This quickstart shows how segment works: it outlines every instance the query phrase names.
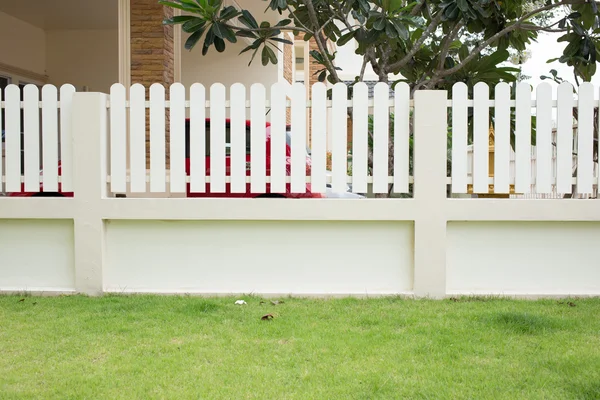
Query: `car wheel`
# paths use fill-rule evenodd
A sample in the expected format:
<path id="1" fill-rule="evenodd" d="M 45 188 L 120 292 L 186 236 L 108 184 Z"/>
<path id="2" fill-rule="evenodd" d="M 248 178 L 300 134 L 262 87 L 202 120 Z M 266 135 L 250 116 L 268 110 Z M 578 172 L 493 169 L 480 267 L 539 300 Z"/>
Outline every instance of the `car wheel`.
<path id="1" fill-rule="evenodd" d="M 63 194 L 55 192 L 40 192 L 33 194 L 32 197 L 64 197 Z"/>

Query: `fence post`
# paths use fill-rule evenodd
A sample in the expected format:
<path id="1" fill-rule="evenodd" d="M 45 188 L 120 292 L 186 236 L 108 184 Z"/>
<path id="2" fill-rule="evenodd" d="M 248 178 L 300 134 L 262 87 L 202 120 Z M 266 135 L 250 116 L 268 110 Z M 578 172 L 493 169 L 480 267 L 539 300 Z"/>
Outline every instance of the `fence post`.
<path id="1" fill-rule="evenodd" d="M 108 130 L 107 95 L 100 93 L 75 93 L 73 97 L 72 112 L 73 156 L 73 183 L 75 205 L 74 232 L 75 279 L 76 291 L 90 295 L 100 295 L 103 289 L 104 231 L 104 224 L 101 213 L 102 199 L 107 197 L 107 189 L 105 179 L 107 175 L 107 142 Z"/>
<path id="2" fill-rule="evenodd" d="M 419 213 L 415 216 L 414 239 L 414 294 L 419 297 L 442 298 L 446 293 L 446 231 L 447 223 L 445 211 L 446 200 L 447 160 L 447 91 L 416 91 L 414 95 L 414 200 L 419 206 Z"/>

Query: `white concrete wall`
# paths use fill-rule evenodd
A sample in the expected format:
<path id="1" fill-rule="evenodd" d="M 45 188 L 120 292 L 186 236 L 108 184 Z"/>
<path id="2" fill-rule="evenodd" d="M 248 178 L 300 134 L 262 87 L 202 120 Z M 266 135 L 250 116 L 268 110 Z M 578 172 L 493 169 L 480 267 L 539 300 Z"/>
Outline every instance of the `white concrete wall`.
<path id="1" fill-rule="evenodd" d="M 239 52 L 248 45 L 242 38 L 235 44 L 227 43 L 226 51 L 219 53 L 212 47 L 204 57 L 201 53 L 203 43 L 199 43 L 191 52 L 183 48 L 188 35 L 184 34 L 182 40 L 182 74 L 182 82 L 187 88 L 194 83 L 201 83 L 208 88 L 211 84 L 219 82 L 228 87 L 235 83 L 243 83 L 249 87 L 255 83 L 261 83 L 268 88 L 278 81 L 279 74 L 277 65 L 270 64 L 263 67 L 258 53 L 252 64 L 248 66 L 251 56 L 251 51 L 238 56 Z"/>
<path id="2" fill-rule="evenodd" d="M 0 289 L 8 291 L 67 291 L 75 289 L 75 273 L 73 249 L 73 222 L 66 220 L 17 220 L 0 220 Z"/>
<path id="3" fill-rule="evenodd" d="M 600 294 L 600 262 L 598 256 L 597 245 L 600 241 L 600 224 L 588 222 L 450 222 L 448 228 L 447 269 L 447 294 L 480 294 L 533 295 L 539 294 L 550 295 L 579 295 Z"/>
<path id="4" fill-rule="evenodd" d="M 7 14 L 0 11 L 0 62 L 18 68 L 39 74 L 46 74 L 46 34 L 43 30 Z"/>
<path id="5" fill-rule="evenodd" d="M 109 30 L 53 30 L 47 31 L 47 69 L 50 83 L 59 86 L 66 83 L 74 84 L 80 91 L 83 86 L 88 86 L 90 91 L 109 93 L 110 86 L 119 81 L 118 29 Z"/>
<path id="6" fill-rule="evenodd" d="M 412 289 L 412 224 L 383 222 L 261 221 L 108 221 L 107 225 L 106 260 L 104 271 L 104 290 L 119 292 L 228 293 L 314 294 L 348 294 L 367 295 L 409 293 Z"/>

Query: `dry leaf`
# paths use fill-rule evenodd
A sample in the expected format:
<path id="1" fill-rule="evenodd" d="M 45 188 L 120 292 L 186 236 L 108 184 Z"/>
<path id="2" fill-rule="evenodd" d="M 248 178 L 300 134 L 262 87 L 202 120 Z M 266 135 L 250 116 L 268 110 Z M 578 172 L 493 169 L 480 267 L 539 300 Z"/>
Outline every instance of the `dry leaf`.
<path id="1" fill-rule="evenodd" d="M 275 301 L 271 301 L 269 302 L 273 305 L 277 305 L 285 303 L 283 302 L 285 301 L 273 300 Z"/>
<path id="2" fill-rule="evenodd" d="M 23 298 L 18 301 L 19 302 L 23 302 L 26 300 Z"/>
<path id="3" fill-rule="evenodd" d="M 261 317 L 261 320 L 270 320 L 274 318 L 275 317 L 271 314 L 266 314 Z"/>
<path id="4" fill-rule="evenodd" d="M 571 307 L 575 307 L 576 305 L 576 304 L 572 302 L 568 302 L 567 304 Z"/>

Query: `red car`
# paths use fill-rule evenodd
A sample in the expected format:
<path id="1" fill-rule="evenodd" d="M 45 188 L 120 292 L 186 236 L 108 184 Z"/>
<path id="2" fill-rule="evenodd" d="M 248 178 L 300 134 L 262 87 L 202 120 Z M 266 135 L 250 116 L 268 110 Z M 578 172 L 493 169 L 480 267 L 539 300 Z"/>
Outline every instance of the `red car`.
<path id="1" fill-rule="evenodd" d="M 286 183 L 286 189 L 285 193 L 270 193 L 270 184 L 266 183 L 266 189 L 265 193 L 252 193 L 250 183 L 246 183 L 246 191 L 239 193 L 232 193 L 230 183 L 226 183 L 225 192 L 219 193 L 214 193 L 210 191 L 210 183 L 205 184 L 207 185 L 204 193 L 191 192 L 190 185 L 188 182 L 187 187 L 187 197 L 201 197 L 242 198 L 320 198 L 325 197 L 323 194 L 311 192 L 310 184 L 306 184 L 306 193 L 292 193 L 290 184 Z M 73 197 L 73 192 L 62 193 L 60 183 L 59 186 L 59 192 L 43 192 L 43 186 L 40 182 L 40 192 L 25 192 L 23 183 L 20 192 L 9 193 L 8 196 L 15 197 Z M 190 171 L 190 120 L 186 119 L 185 129 L 186 157 L 186 173 L 189 177 Z M 205 161 L 206 171 L 206 175 L 210 177 L 210 157 L 208 153 L 210 148 L 210 120 L 206 119 L 206 156 Z M 270 156 L 271 140 L 270 124 L 267 122 L 266 133 L 266 166 L 267 176 L 269 175 L 271 160 Z M 291 168 L 291 138 L 289 128 L 286 131 L 286 173 L 289 177 Z M 250 121 L 246 121 L 246 162 L 248 166 L 250 162 Z M 229 170 L 231 165 L 231 160 L 228 148 L 226 150 L 226 175 L 230 176 Z M 226 120 L 226 144 L 230 145 L 230 119 Z M 311 158 L 306 152 L 306 171 L 308 177 L 310 174 Z M 61 165 L 59 161 L 59 169 L 58 174 L 61 175 Z M 247 167 L 247 175 L 250 176 L 250 171 Z"/>

